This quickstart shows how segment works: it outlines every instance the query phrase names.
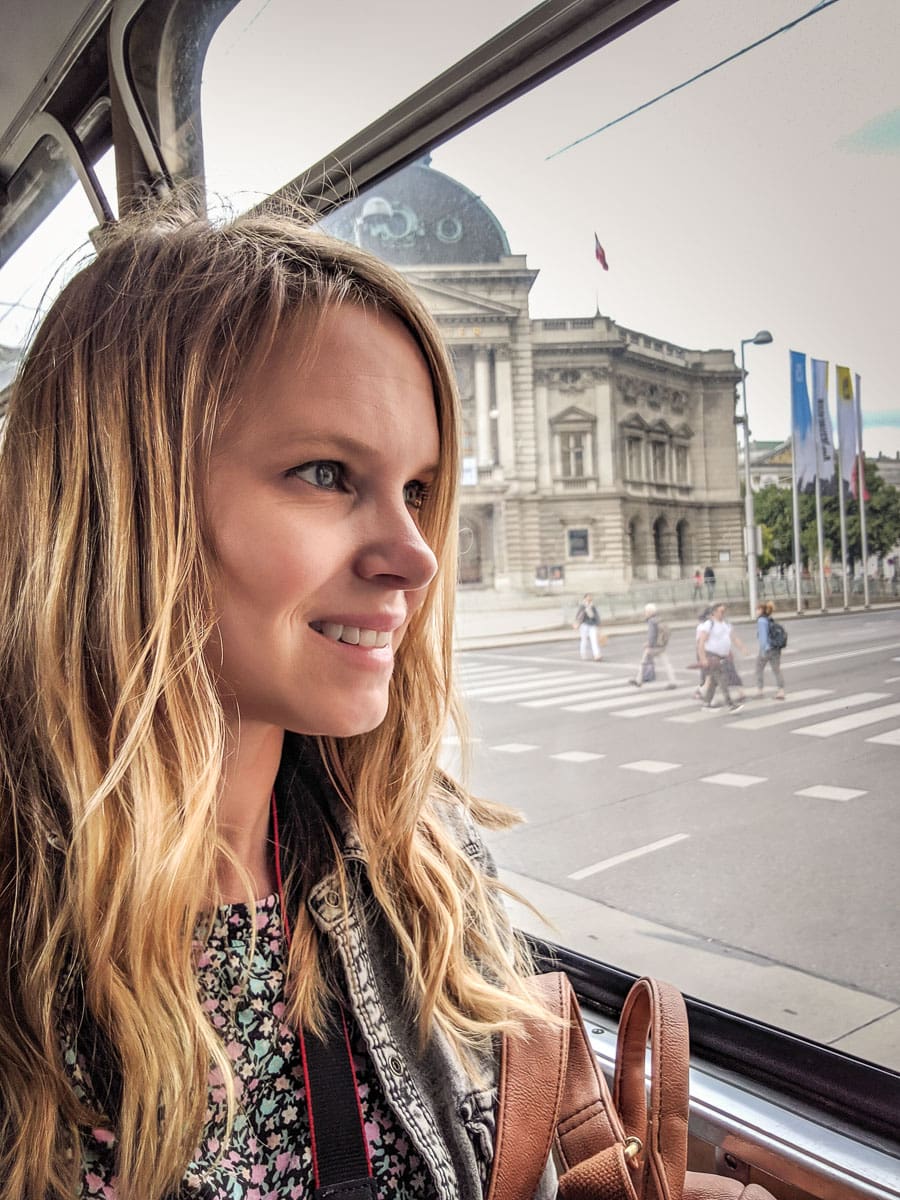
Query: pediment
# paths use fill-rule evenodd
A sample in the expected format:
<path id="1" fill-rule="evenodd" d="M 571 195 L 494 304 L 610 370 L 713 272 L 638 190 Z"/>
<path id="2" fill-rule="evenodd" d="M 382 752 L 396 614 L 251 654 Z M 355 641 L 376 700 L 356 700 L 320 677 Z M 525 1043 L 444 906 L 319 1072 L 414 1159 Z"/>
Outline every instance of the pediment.
<path id="1" fill-rule="evenodd" d="M 654 421 L 649 427 L 650 432 L 668 437 L 673 434 L 672 428 L 665 419 L 660 418 Z"/>
<path id="2" fill-rule="evenodd" d="M 556 414 L 550 418 L 550 424 L 554 426 L 562 424 L 584 424 L 589 423 L 593 424 L 596 420 L 596 416 L 577 406 L 570 406 L 561 412 Z"/>
<path id="3" fill-rule="evenodd" d="M 675 437 L 685 439 L 691 439 L 695 435 L 693 430 L 687 423 L 683 423 L 673 431 Z"/>
<path id="4" fill-rule="evenodd" d="M 463 290 L 444 285 L 410 279 L 414 289 L 433 316 L 437 318 L 444 317 L 464 318 L 470 321 L 479 317 L 494 319 L 501 318 L 505 320 L 518 317 L 520 310 L 516 307 Z"/>
<path id="5" fill-rule="evenodd" d="M 638 413 L 633 413 L 620 422 L 620 427 L 624 429 L 631 429 L 642 433 L 649 431 L 650 426 L 646 420 Z"/>

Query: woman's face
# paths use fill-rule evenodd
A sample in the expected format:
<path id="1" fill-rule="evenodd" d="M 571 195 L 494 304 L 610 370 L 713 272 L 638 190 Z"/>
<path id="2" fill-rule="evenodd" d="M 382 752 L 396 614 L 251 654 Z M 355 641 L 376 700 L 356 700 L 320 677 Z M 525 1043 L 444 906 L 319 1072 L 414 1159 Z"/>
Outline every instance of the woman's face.
<path id="1" fill-rule="evenodd" d="M 218 562 L 218 637 L 211 640 L 209 655 L 227 710 L 246 728 L 250 722 L 311 734 L 349 736 L 373 729 L 384 719 L 395 653 L 438 565 L 418 526 L 438 465 L 440 448 L 431 374 L 414 339 L 398 319 L 349 304 L 329 312 L 321 326 L 316 356 L 298 368 L 300 338 L 285 335 L 263 367 L 243 382 L 237 415 L 216 444 L 206 492 L 207 511 Z"/>

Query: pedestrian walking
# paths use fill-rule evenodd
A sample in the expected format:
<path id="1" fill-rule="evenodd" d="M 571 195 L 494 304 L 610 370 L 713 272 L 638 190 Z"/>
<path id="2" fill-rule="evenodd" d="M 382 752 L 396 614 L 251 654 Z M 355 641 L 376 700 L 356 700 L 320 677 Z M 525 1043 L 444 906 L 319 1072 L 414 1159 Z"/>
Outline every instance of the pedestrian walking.
<path id="1" fill-rule="evenodd" d="M 711 708 L 716 689 L 720 688 L 729 711 L 736 712 L 743 708 L 742 701 L 732 698 L 729 685 L 727 664 L 735 645 L 742 654 L 746 652 L 743 645 L 730 624 L 725 620 L 726 604 L 720 603 L 713 606 L 711 617 L 704 624 L 699 636 L 698 649 L 699 662 L 708 669 L 709 680 L 704 698 L 704 708 Z"/>
<path id="2" fill-rule="evenodd" d="M 579 631 L 580 643 L 580 657 L 586 661 L 592 655 L 594 662 L 602 659 L 600 640 L 600 614 L 593 602 L 592 594 L 585 594 L 576 614 L 573 627 Z"/>
<path id="3" fill-rule="evenodd" d="M 696 657 L 694 666 L 699 667 L 699 681 L 693 697 L 698 700 L 704 699 L 704 688 L 708 678 L 708 669 L 700 660 L 700 638 L 712 613 L 712 608 L 708 606 L 701 611 L 698 617 L 698 622 L 695 632 L 695 647 Z"/>
<path id="4" fill-rule="evenodd" d="M 764 672 L 767 665 L 771 667 L 777 686 L 775 700 L 785 700 L 784 680 L 780 665 L 781 647 L 774 644 L 775 640 L 772 635 L 772 614 L 775 606 L 766 601 L 757 605 L 757 627 L 758 653 L 756 664 L 757 699 L 764 696 Z"/>
<path id="5" fill-rule="evenodd" d="M 692 600 L 703 599 L 703 574 L 698 566 L 693 573 L 693 581 Z"/>
<path id="6" fill-rule="evenodd" d="M 712 601 L 715 593 L 716 579 L 714 570 L 711 565 L 707 565 L 704 570 L 703 577 L 706 588 L 708 600 Z"/>
<path id="7" fill-rule="evenodd" d="M 644 614 L 647 625 L 647 638 L 636 676 L 629 681 L 638 688 L 646 681 L 654 680 L 657 666 L 661 667 L 666 673 L 668 680 L 667 689 L 677 688 L 675 673 L 668 656 L 667 649 L 669 634 L 668 626 L 659 620 L 655 603 L 647 603 L 644 608 Z"/>

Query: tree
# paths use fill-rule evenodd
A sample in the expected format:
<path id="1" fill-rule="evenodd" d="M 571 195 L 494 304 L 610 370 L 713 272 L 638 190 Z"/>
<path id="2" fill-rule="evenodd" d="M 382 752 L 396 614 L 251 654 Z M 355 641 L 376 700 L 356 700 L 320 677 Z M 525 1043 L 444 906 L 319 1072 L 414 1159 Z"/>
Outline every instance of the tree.
<path id="1" fill-rule="evenodd" d="M 761 559 L 763 570 L 772 565 L 787 565 L 794 560 L 792 495 L 790 488 L 780 488 L 772 483 L 754 494 L 755 521 L 763 527 L 764 554 Z M 900 540 L 900 491 L 883 481 L 875 463 L 866 462 L 866 486 L 870 497 L 866 502 L 867 546 L 870 554 L 885 556 Z M 814 494 L 804 494 L 799 497 L 800 538 L 802 560 L 807 563 L 816 560 L 818 553 Z M 822 499 L 823 540 L 826 552 L 835 560 L 840 560 L 840 528 L 839 501 L 836 495 Z M 862 557 L 859 509 L 859 503 L 848 495 L 845 506 L 848 560 L 851 564 Z"/>
<path id="2" fill-rule="evenodd" d="M 776 484 L 770 484 L 754 493 L 754 509 L 755 521 L 763 528 L 763 554 L 760 561 L 760 568 L 765 570 L 772 566 L 787 565 L 793 561 L 793 519 L 790 489 L 779 488 Z"/>

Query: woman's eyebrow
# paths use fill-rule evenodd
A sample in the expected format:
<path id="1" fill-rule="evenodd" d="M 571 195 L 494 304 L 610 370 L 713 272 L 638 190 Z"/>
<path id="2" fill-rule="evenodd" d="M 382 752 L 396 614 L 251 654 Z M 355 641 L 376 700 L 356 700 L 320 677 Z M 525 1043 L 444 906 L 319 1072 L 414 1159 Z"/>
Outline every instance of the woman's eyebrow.
<path id="1" fill-rule="evenodd" d="M 310 429 L 296 430 L 271 428 L 270 432 L 284 450 L 289 451 L 296 447 L 303 450 L 304 454 L 319 453 L 335 454 L 345 456 L 377 459 L 382 456 L 382 450 L 363 439 L 358 438 L 351 434 L 325 430 Z M 417 470 L 419 474 L 436 474 L 440 465 L 438 461 L 421 464 Z"/>

